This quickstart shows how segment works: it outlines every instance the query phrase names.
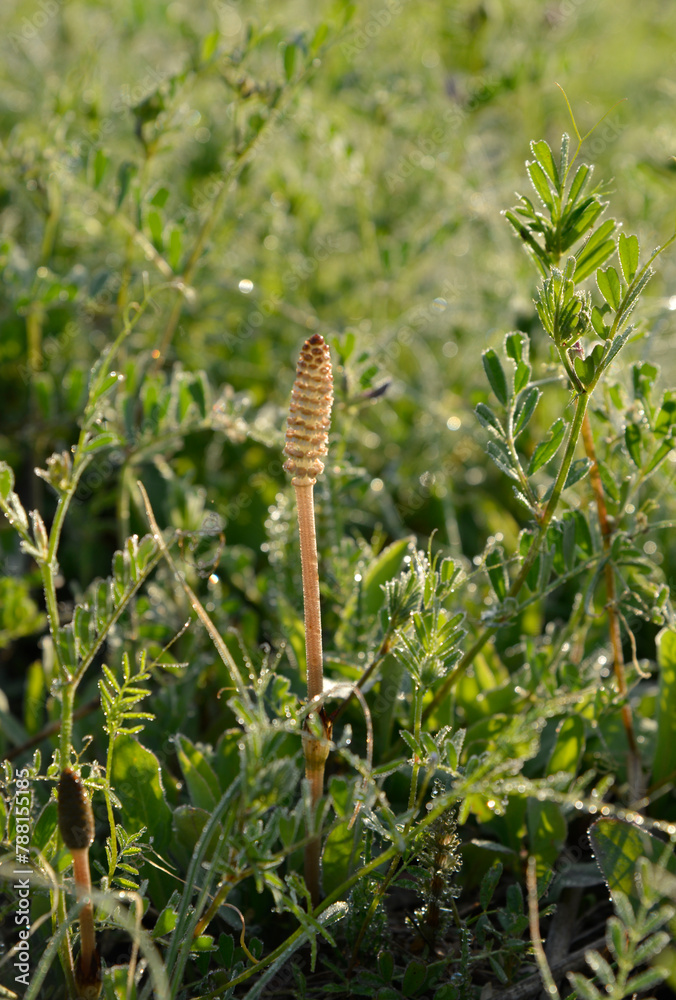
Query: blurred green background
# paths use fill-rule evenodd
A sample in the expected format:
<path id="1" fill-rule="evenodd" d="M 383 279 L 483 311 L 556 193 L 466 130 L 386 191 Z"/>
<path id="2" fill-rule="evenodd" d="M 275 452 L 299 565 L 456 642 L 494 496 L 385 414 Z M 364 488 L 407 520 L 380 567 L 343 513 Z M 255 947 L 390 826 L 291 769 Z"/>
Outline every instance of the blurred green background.
<path id="1" fill-rule="evenodd" d="M 51 497 L 31 469 L 74 442 L 89 368 L 120 328 L 125 308 L 150 288 L 154 301 L 123 348 L 127 411 L 120 405 L 116 419 L 130 427 L 146 379 L 178 363 L 189 372 L 204 368 L 216 394 L 231 386 L 212 420 L 156 443 L 127 433 L 125 474 L 149 483 L 161 522 L 187 528 L 207 510 L 219 516 L 241 592 L 255 605 L 275 547 L 264 524 L 284 482 L 279 455 L 295 360 L 303 338 L 317 329 L 333 344 L 337 392 L 332 455 L 341 468 L 332 482 L 328 524 L 358 536 L 430 535 L 470 559 L 498 532 L 512 545 L 524 520 L 506 477 L 486 461 L 473 408 L 487 393 L 479 353 L 515 327 L 534 332 L 535 360 L 545 367 L 549 356 L 532 304 L 538 278 L 500 214 L 526 186 L 524 167 L 530 139 L 546 138 L 556 150 L 571 123 L 559 85 L 564 88 L 583 134 L 606 114 L 580 154 L 610 186 L 611 210 L 648 250 L 670 235 L 674 221 L 676 7 L 656 1 L 599 0 L 345 3 L 202 2 L 5 0 L 1 9 L 0 196 L 2 295 L 0 302 L 0 455 L 15 467 L 24 504 L 49 510 Z M 142 514 L 120 497 L 121 457 L 99 463 L 63 536 L 62 570 L 81 586 L 109 569 L 111 552 L 127 530 L 145 531 Z M 651 331 L 620 364 L 647 356 L 663 365 L 665 385 L 674 378 L 672 309 L 676 307 L 676 258 L 663 258 L 642 310 Z M 566 397 L 553 394 L 530 432 L 536 440 Z M 22 567 L 5 535 L 4 574 Z M 188 266 L 191 286 L 183 296 L 174 279 Z"/>

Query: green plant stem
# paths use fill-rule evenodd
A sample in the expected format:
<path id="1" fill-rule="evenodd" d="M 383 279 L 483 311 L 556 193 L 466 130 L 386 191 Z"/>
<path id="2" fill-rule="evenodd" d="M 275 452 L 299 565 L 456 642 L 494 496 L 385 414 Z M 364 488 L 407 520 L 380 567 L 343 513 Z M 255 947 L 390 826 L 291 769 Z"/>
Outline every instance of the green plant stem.
<path id="1" fill-rule="evenodd" d="M 70 765 L 70 751 L 72 740 L 73 715 L 76 685 L 76 681 L 70 680 L 65 683 L 61 689 L 61 718 L 62 722 L 60 736 L 60 765 L 62 769 Z"/>
<path id="2" fill-rule="evenodd" d="M 508 597 L 515 597 L 519 594 L 538 555 L 550 524 L 558 505 L 578 443 L 589 399 L 589 391 L 577 395 L 574 417 L 569 432 L 563 459 L 557 475 L 551 495 L 539 524 L 538 531 L 529 549 L 519 572 L 508 591 Z M 465 653 L 434 695 L 423 712 L 423 722 L 433 712 L 448 694 L 460 676 L 462 676 L 488 641 L 498 630 L 498 626 L 494 625 L 488 627 L 479 635 L 470 649 Z"/>
<path id="3" fill-rule="evenodd" d="M 418 684 L 415 684 L 413 694 L 414 733 L 414 737 L 417 743 L 421 736 L 422 717 L 423 688 Z M 416 802 L 418 778 L 421 763 L 416 753 L 413 761 L 408 803 L 408 810 L 413 811 Z"/>
<path id="4" fill-rule="evenodd" d="M 111 735 L 108 747 L 106 765 L 106 779 L 104 789 L 104 795 L 106 803 L 107 814 L 110 830 L 110 857 L 108 879 L 108 889 L 112 889 L 112 883 L 117 863 L 117 850 L 116 829 L 111 796 L 111 781 L 113 758 L 115 739 L 115 735 Z"/>

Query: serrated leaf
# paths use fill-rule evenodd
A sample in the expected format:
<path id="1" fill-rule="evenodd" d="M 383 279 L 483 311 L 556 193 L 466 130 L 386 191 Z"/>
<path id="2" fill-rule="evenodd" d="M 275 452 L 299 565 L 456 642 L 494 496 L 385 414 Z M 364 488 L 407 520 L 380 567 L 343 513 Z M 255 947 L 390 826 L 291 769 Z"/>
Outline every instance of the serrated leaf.
<path id="1" fill-rule="evenodd" d="M 548 433 L 547 438 L 538 444 L 532 455 L 527 474 L 532 475 L 549 462 L 555 455 L 562 443 L 564 438 L 566 426 L 561 418 L 558 418 Z"/>
<path id="2" fill-rule="evenodd" d="M 601 293 L 613 310 L 617 310 L 620 304 L 622 295 L 620 279 L 614 267 L 610 266 L 604 270 L 598 269 L 596 273 L 596 279 L 598 287 Z"/>
<path id="3" fill-rule="evenodd" d="M 639 256 L 639 242 L 636 235 L 628 235 L 621 233 L 618 240 L 618 253 L 622 270 L 626 283 L 630 284 L 634 277 L 638 268 Z"/>
<path id="4" fill-rule="evenodd" d="M 482 359 L 485 372 L 491 387 L 498 401 L 506 406 L 509 396 L 507 382 L 502 365 L 496 353 L 493 349 L 488 349 L 483 352 Z"/>

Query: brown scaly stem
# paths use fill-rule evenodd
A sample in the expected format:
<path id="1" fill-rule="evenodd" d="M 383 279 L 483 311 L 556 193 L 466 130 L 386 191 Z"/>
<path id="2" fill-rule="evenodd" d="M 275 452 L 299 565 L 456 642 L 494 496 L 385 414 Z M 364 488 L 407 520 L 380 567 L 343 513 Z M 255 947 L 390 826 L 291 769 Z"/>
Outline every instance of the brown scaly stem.
<path id="1" fill-rule="evenodd" d="M 328 435 L 333 394 L 332 372 L 329 350 L 321 335 L 315 334 L 304 343 L 299 357 L 289 412 L 284 452 L 287 457 L 284 467 L 291 475 L 297 503 L 303 588 L 308 699 L 310 705 L 321 698 L 323 691 L 323 666 L 319 578 L 313 495 L 316 478 L 324 469 L 322 458 L 328 452 Z M 303 732 L 306 778 L 310 786 L 312 806 L 316 806 L 323 792 L 325 762 L 328 757 L 332 727 L 324 710 L 311 712 Z M 305 877 L 313 907 L 320 901 L 320 839 L 316 836 L 305 848 Z"/>
<path id="2" fill-rule="evenodd" d="M 613 658 L 613 667 L 619 694 L 623 698 L 622 717 L 629 748 L 629 771 L 632 778 L 632 798 L 637 798 L 642 784 L 640 759 L 634 733 L 631 709 L 627 697 L 628 693 L 622 648 L 620 625 L 616 609 L 616 595 L 615 578 L 612 564 L 609 558 L 613 529 L 608 517 L 604 492 L 599 470 L 591 425 L 587 414 L 582 425 L 582 435 L 586 453 L 591 462 L 590 473 L 590 481 L 595 498 L 604 554 L 606 558 L 604 569 L 607 601 L 606 606 L 609 634 Z"/>
<path id="3" fill-rule="evenodd" d="M 75 982 L 80 1000 L 97 1000 L 101 992 L 102 985 L 99 953 L 96 944 L 93 909 L 91 898 L 91 883 L 88 854 L 90 846 L 94 839 L 94 820 L 90 802 L 81 780 L 71 768 L 65 768 L 61 773 L 58 789 L 58 816 L 59 828 L 65 845 L 72 854 L 74 879 L 78 899 L 88 897 L 80 913 L 80 955 L 75 967 Z"/>

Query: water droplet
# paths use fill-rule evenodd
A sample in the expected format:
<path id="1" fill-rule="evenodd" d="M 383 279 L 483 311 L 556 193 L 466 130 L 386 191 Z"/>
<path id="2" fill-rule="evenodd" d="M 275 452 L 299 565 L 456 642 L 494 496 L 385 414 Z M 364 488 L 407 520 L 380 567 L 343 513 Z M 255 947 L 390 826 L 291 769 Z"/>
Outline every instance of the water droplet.
<path id="1" fill-rule="evenodd" d="M 250 294 L 254 287 L 254 283 L 249 279 L 241 279 L 238 285 L 239 291 L 243 294 Z"/>
<path id="2" fill-rule="evenodd" d="M 578 810 L 582 810 L 584 807 L 584 803 L 580 800 L 576 800 L 574 803 L 574 808 Z"/>

